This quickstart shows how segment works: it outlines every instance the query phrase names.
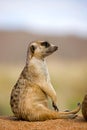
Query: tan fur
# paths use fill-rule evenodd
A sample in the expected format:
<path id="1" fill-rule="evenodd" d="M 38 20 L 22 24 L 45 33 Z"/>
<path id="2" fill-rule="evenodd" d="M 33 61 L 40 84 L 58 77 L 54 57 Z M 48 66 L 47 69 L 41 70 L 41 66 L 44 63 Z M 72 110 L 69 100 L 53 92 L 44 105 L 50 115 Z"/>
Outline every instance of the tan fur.
<path id="1" fill-rule="evenodd" d="M 50 81 L 50 79 L 48 71 L 46 64 L 46 61 L 43 59 L 47 56 L 51 54 L 58 49 L 58 47 L 48 43 L 49 42 L 41 41 L 37 41 L 29 44 L 27 54 L 26 64 L 17 82 L 13 88 L 11 94 L 10 102 L 11 108 L 16 117 L 17 117 L 20 119 L 22 119 L 32 121 L 41 121 L 49 119 L 68 118 L 73 118 L 77 116 L 75 115 L 80 109 L 80 104 L 75 110 L 68 112 L 58 112 L 57 103 L 57 98 L 56 93 Z M 48 107 L 48 96 L 51 98 L 53 106 L 55 110 L 50 110 Z"/>

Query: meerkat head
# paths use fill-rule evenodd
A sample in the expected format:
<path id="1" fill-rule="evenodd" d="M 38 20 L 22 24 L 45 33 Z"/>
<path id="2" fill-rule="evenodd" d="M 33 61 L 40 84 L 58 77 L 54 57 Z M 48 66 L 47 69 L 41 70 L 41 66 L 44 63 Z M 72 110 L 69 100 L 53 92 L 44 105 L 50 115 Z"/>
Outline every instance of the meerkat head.
<path id="1" fill-rule="evenodd" d="M 58 47 L 54 45 L 49 43 L 50 42 L 44 41 L 33 41 L 35 42 L 31 42 L 29 45 L 28 50 L 28 55 L 27 56 L 31 58 L 34 57 L 41 59 L 43 59 L 48 56 L 54 52 L 58 49 Z"/>

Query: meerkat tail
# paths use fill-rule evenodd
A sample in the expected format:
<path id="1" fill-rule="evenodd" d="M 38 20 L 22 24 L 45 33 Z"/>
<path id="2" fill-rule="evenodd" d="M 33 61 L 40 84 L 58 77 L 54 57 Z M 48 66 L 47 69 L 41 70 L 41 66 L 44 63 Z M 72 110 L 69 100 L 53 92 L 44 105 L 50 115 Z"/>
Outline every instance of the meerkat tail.
<path id="1" fill-rule="evenodd" d="M 66 114 L 66 113 L 69 114 L 75 114 L 79 112 L 81 108 L 81 104 L 79 103 L 77 104 L 77 108 L 71 111 L 66 111 L 61 113 Z"/>
<path id="2" fill-rule="evenodd" d="M 77 108 L 71 111 L 71 114 L 75 114 L 79 112 L 81 108 L 81 104 L 79 102 L 77 105 Z"/>

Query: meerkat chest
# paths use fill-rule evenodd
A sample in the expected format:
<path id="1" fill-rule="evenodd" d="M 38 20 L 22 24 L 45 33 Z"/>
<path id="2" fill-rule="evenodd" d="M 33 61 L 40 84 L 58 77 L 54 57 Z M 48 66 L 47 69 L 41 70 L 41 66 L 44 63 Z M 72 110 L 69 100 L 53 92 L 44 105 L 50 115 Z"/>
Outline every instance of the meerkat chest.
<path id="1" fill-rule="evenodd" d="M 41 77 L 45 78 L 47 81 L 50 80 L 48 69 L 46 63 L 46 61 L 39 60 L 37 59 L 33 59 L 33 62 L 32 62 L 35 67 L 35 72 L 36 70 L 35 74 L 36 72 L 38 76 L 39 75 Z"/>

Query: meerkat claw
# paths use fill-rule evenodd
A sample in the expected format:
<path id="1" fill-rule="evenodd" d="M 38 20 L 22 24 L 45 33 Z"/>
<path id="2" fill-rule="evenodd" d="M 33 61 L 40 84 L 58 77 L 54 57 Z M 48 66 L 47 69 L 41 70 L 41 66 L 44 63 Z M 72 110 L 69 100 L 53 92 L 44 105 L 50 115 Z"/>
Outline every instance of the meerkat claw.
<path id="1" fill-rule="evenodd" d="M 53 106 L 55 111 L 59 111 L 58 107 L 56 107 L 58 106 L 54 104 L 54 103 L 53 101 L 52 106 Z"/>

